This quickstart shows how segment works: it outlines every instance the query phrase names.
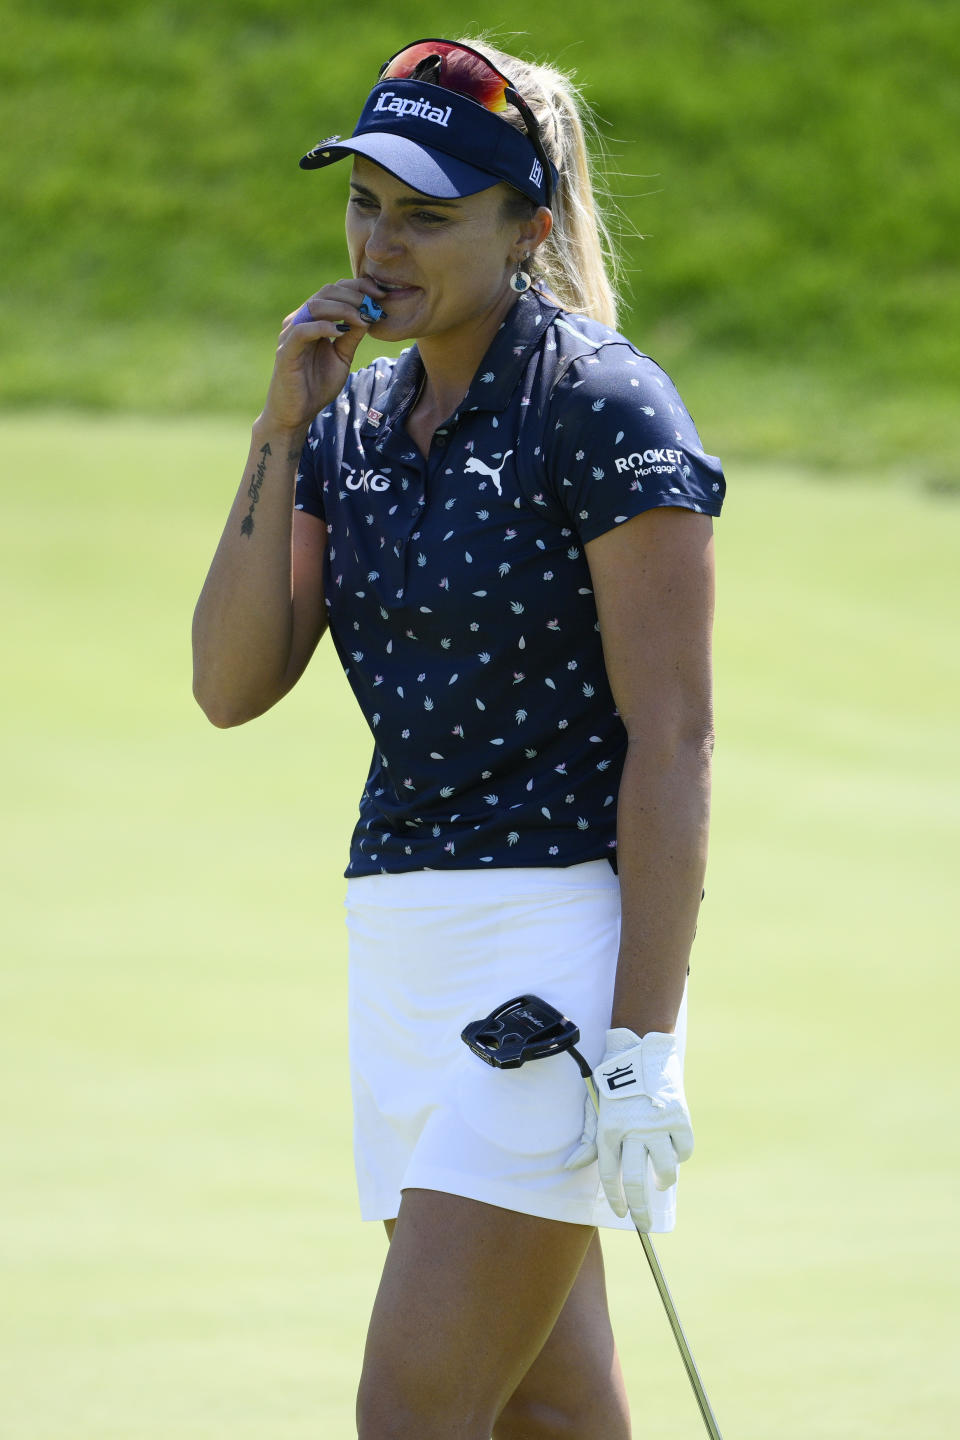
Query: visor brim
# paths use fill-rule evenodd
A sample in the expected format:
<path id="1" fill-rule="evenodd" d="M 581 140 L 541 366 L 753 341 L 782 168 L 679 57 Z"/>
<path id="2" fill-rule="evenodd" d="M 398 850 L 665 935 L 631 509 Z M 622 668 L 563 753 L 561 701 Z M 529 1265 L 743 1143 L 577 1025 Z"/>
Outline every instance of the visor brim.
<path id="1" fill-rule="evenodd" d="M 501 178 L 447 154 L 394 134 L 370 133 L 329 145 L 303 156 L 298 164 L 304 169 L 322 168 L 350 155 L 360 155 L 373 161 L 409 187 L 427 196 L 440 199 L 463 198 L 503 182 Z"/>

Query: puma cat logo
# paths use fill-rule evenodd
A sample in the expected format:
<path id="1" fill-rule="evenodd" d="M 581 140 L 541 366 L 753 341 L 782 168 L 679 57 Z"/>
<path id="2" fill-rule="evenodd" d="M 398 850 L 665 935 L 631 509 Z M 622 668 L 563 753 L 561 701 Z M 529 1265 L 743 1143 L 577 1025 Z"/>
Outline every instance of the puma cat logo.
<path id="1" fill-rule="evenodd" d="M 471 456 L 466 460 L 464 474 L 479 473 L 485 475 L 492 480 L 498 495 L 502 499 L 502 490 L 500 480 L 501 473 L 507 460 L 514 452 L 510 450 L 503 455 L 499 468 L 494 469 L 478 458 Z"/>

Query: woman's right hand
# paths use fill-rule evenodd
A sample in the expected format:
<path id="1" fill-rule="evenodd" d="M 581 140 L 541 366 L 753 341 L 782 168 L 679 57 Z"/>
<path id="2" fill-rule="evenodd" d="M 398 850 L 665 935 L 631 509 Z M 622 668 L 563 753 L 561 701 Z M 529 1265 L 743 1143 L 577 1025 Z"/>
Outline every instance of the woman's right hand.
<path id="1" fill-rule="evenodd" d="M 387 293 L 366 277 L 345 279 L 323 287 L 305 303 L 312 317 L 310 321 L 296 320 L 297 310 L 286 316 L 280 335 L 273 374 L 261 418 L 271 429 L 294 432 L 306 429 L 319 411 L 325 408 L 344 388 L 357 347 L 364 335 L 375 326 L 361 315 L 359 307 L 366 294 L 379 304 Z M 348 325 L 347 331 L 338 330 L 338 325 Z"/>

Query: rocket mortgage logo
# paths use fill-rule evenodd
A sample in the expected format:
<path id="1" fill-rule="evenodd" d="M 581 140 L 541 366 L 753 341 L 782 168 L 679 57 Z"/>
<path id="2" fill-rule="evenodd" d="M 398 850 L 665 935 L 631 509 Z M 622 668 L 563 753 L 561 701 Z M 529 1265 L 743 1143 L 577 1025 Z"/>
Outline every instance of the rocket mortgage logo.
<path id="1" fill-rule="evenodd" d="M 633 470 L 642 475 L 673 473 L 682 467 L 684 457 L 682 453 L 674 449 L 662 449 L 658 448 L 616 457 L 614 462 L 617 472 Z"/>

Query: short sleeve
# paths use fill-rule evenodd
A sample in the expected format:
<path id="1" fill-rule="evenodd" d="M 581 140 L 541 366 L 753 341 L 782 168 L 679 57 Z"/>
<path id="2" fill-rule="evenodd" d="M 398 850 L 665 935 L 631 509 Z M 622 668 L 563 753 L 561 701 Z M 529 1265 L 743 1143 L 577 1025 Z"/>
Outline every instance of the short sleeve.
<path id="1" fill-rule="evenodd" d="M 554 389 L 545 439 L 545 462 L 553 497 L 584 543 L 651 508 L 678 507 L 717 517 L 726 491 L 720 460 L 703 452 L 698 433 L 670 378 L 657 364 L 625 342 L 605 346 L 592 355 L 575 360 Z"/>
<path id="2" fill-rule="evenodd" d="M 323 498 L 323 487 L 318 464 L 322 441 L 321 428 L 322 416 L 319 416 L 311 423 L 299 462 L 295 492 L 294 508 L 322 519 L 326 520 Z"/>

